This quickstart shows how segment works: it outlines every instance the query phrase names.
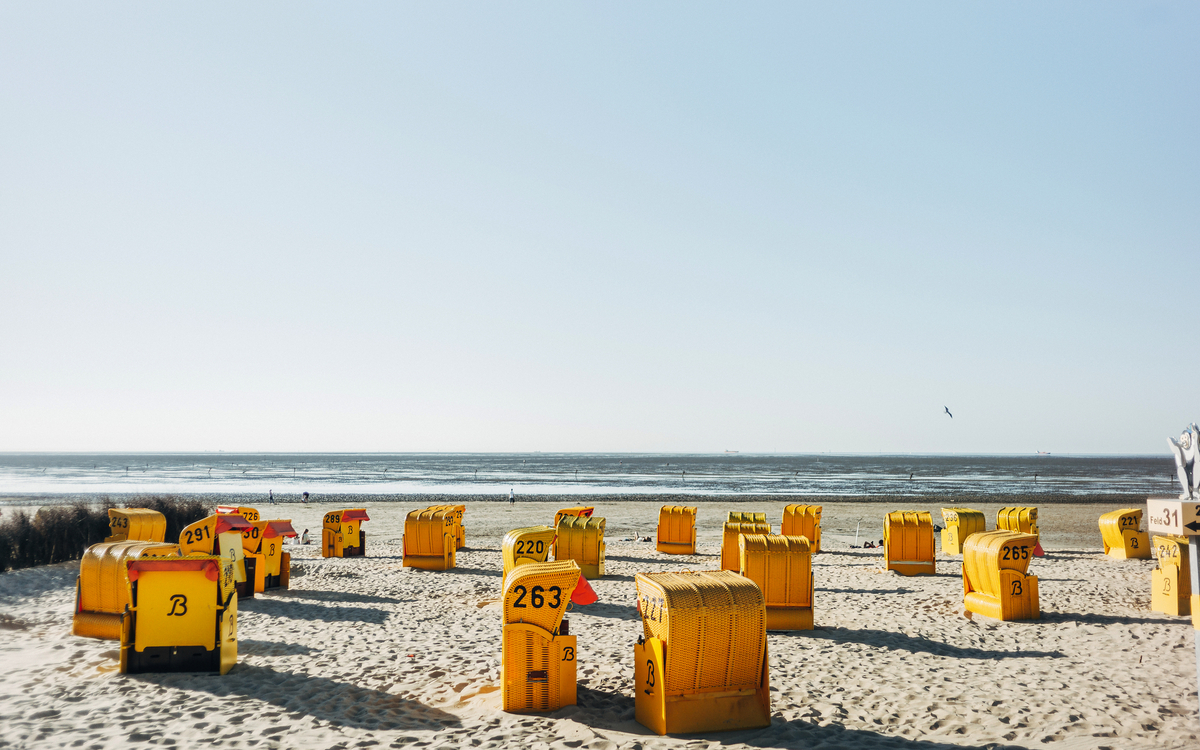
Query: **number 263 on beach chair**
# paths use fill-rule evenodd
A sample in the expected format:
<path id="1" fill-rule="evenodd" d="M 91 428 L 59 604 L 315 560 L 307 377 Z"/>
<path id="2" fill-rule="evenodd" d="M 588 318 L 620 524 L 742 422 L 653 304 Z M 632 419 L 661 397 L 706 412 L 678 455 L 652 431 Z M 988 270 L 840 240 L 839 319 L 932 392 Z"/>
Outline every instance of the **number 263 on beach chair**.
<path id="1" fill-rule="evenodd" d="M 581 576 L 580 568 L 573 560 L 549 562 L 531 562 L 515 567 L 504 579 L 502 643 L 502 698 L 504 711 L 551 711 L 576 703 L 576 637 L 569 634 L 564 614 Z"/>

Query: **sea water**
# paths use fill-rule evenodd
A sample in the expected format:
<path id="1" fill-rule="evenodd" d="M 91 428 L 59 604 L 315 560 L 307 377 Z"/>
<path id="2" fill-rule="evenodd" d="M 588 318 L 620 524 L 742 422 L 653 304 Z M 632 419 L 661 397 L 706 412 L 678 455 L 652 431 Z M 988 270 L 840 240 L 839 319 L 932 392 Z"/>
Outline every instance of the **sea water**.
<path id="1" fill-rule="evenodd" d="M 79 495 L 140 493 L 267 494 L 290 500 L 301 493 L 388 495 L 410 494 L 519 495 L 583 494 L 636 495 L 677 494 L 714 495 L 742 494 L 871 496 L 876 495 L 1060 495 L 1071 496 L 1176 494 L 1174 460 L 1165 456 L 1015 455 L 709 454 L 443 454 L 226 454 L 96 454 L 0 453 L 0 496 Z"/>

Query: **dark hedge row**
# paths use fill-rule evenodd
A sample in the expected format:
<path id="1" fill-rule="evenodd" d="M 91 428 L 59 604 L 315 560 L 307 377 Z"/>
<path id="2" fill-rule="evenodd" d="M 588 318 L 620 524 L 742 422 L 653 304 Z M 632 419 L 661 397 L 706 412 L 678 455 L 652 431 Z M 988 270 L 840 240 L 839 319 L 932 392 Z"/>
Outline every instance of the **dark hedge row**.
<path id="1" fill-rule="evenodd" d="M 75 503 L 70 505 L 44 506 L 32 515 L 24 511 L 9 511 L 0 518 L 0 571 L 24 568 L 78 559 L 90 545 L 103 541 L 109 534 L 108 508 L 118 507 L 106 498 L 98 504 Z M 205 501 L 167 496 L 148 496 L 133 499 L 125 503 L 124 507 L 152 509 L 164 514 L 166 521 L 166 541 L 175 542 L 184 527 L 211 514 L 212 510 Z"/>

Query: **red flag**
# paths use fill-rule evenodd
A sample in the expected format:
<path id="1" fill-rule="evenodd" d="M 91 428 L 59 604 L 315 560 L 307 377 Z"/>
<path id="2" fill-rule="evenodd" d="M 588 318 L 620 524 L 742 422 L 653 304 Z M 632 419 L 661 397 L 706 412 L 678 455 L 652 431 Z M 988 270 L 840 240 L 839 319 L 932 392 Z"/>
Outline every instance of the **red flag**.
<path id="1" fill-rule="evenodd" d="M 1045 554 L 1039 540 L 1036 545 L 1033 554 L 1036 557 L 1041 557 L 1045 555 Z"/>
<path id="2" fill-rule="evenodd" d="M 578 583 L 571 596 L 571 602 L 577 605 L 585 606 L 597 602 L 598 598 L 594 591 L 583 576 L 581 574 Z"/>

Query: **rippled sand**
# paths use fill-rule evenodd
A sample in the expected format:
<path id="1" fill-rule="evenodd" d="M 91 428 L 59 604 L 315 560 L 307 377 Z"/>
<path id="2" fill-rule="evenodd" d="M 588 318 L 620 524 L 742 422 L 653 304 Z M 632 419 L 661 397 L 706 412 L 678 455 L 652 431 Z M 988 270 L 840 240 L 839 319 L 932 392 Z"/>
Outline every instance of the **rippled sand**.
<path id="1" fill-rule="evenodd" d="M 954 558 L 940 557 L 937 576 L 907 578 L 880 572 L 880 552 L 850 548 L 854 533 L 878 540 L 886 506 L 866 503 L 825 504 L 823 553 L 815 557 L 815 631 L 769 635 L 774 721 L 767 729 L 672 738 L 654 736 L 633 720 L 632 647 L 640 631 L 632 578 L 637 571 L 717 568 L 720 523 L 729 504 L 700 503 L 700 554 L 686 559 L 658 554 L 651 543 L 620 540 L 636 533 L 653 536 L 659 503 L 632 501 L 599 505 L 595 514 L 607 517 L 608 577 L 593 583 L 601 603 L 570 612 L 571 631 L 579 637 L 579 705 L 548 715 L 512 715 L 499 711 L 500 538 L 510 528 L 549 522 L 560 502 L 470 503 L 466 515 L 468 549 L 459 551 L 456 571 L 430 572 L 401 568 L 400 537 L 408 504 L 369 504 L 367 559 L 321 560 L 317 546 L 294 547 L 292 589 L 241 604 L 239 664 L 229 675 L 118 675 L 115 643 L 70 636 L 77 563 L 0 574 L 0 747 L 122 747 L 142 745 L 248 747 L 430 747 L 610 748 L 723 747 L 907 748 L 927 750 L 952 747 L 1165 748 L 1200 746 L 1191 622 L 1148 611 L 1151 561 L 1111 561 L 1102 556 L 1096 518 L 1114 505 L 1046 505 L 1040 511 L 1046 557 L 1034 560 L 1029 571 L 1040 578 L 1042 620 L 1009 624 L 963 615 L 960 567 Z M 335 506 L 259 506 L 265 517 L 291 517 L 297 530 L 319 531 L 321 515 Z M 737 507 L 767 511 L 777 529 L 783 502 Z"/>

